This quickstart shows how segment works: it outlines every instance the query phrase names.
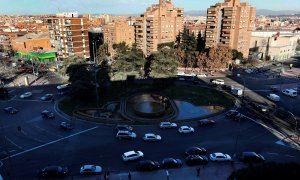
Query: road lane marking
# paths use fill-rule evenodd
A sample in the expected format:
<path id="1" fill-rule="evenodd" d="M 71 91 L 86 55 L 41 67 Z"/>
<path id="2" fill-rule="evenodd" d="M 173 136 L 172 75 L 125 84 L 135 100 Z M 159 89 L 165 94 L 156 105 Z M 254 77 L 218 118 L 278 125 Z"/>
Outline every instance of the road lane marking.
<path id="1" fill-rule="evenodd" d="M 10 139 L 6 136 L 3 137 L 12 144 L 16 146 L 18 148 L 23 150 L 23 148 L 15 143 Z"/>
<path id="2" fill-rule="evenodd" d="M 77 133 L 72 134 L 68 136 L 55 140 L 41 145 L 37 146 L 33 148 L 28 149 L 23 151 L 10 156 L 2 159 L 0 160 L 6 160 L 6 159 L 18 156 L 28 152 L 35 151 L 33 150 L 39 149 L 46 146 L 50 145 L 63 140 L 73 137 L 77 135 L 82 134 L 86 132 L 91 131 L 98 128 L 100 126 L 95 126 L 95 127 L 87 129 L 83 131 L 81 131 Z"/>
<path id="3" fill-rule="evenodd" d="M 267 152 L 267 154 L 272 155 L 280 155 L 277 153 Z"/>

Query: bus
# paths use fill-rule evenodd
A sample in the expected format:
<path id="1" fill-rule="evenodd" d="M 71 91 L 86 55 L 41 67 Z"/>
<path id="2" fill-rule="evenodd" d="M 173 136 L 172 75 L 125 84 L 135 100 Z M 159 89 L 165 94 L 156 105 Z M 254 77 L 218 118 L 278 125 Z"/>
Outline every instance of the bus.
<path id="1" fill-rule="evenodd" d="M 58 85 L 57 87 L 58 95 L 64 95 L 68 93 L 69 93 L 70 89 L 70 84 L 61 84 L 63 85 Z"/>

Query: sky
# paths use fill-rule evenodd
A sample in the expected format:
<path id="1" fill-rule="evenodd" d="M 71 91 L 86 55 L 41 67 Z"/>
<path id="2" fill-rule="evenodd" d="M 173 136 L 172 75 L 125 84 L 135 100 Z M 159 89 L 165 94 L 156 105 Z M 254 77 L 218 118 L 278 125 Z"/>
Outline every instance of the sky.
<path id="1" fill-rule="evenodd" d="M 59 12 L 76 11 L 82 14 L 88 13 L 95 14 L 109 13 L 110 14 L 139 14 L 144 12 L 146 8 L 154 4 L 159 2 L 159 0 L 0 0 L 0 14 L 18 15 L 29 14 L 33 15 L 40 14 L 53 14 Z M 258 9 L 281 10 L 296 10 L 300 11 L 300 0 L 240 0 L 243 1 L 247 1 Z M 213 5 L 218 2 L 222 2 L 225 0 L 173 0 L 173 4 L 177 7 L 181 7 L 185 8 L 185 11 L 206 10 L 209 6 Z"/>

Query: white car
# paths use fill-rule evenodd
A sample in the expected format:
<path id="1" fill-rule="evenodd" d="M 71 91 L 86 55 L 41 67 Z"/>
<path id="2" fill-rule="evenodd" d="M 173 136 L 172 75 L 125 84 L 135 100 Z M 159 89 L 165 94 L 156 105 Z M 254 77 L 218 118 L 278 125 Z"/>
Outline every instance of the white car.
<path id="1" fill-rule="evenodd" d="M 218 152 L 216 153 L 210 154 L 209 158 L 210 158 L 211 161 L 232 161 L 231 157 L 227 154 L 223 154 L 223 153 Z"/>
<path id="2" fill-rule="evenodd" d="M 144 157 L 144 156 L 143 152 L 139 151 L 127 151 L 129 152 L 125 152 L 122 156 L 123 161 L 130 161 L 138 159 Z"/>
<path id="3" fill-rule="evenodd" d="M 179 133 L 193 133 L 194 132 L 194 128 L 187 126 L 182 126 L 178 129 Z"/>
<path id="4" fill-rule="evenodd" d="M 249 74 L 253 73 L 254 70 L 252 69 L 246 69 L 245 72 Z"/>
<path id="5" fill-rule="evenodd" d="M 91 165 L 85 165 L 81 167 L 80 170 L 80 174 L 84 175 L 88 175 L 101 174 L 102 172 L 102 168 L 101 166 Z"/>
<path id="6" fill-rule="evenodd" d="M 214 84 L 219 85 L 224 85 L 225 84 L 224 80 L 220 79 L 215 79 L 211 82 Z"/>
<path id="7" fill-rule="evenodd" d="M 121 130 L 117 132 L 116 138 L 123 139 L 135 139 L 137 137 L 136 133 L 129 131 L 125 131 Z"/>
<path id="8" fill-rule="evenodd" d="M 207 75 L 205 74 L 197 74 L 197 77 L 207 77 Z"/>
<path id="9" fill-rule="evenodd" d="M 282 91 L 283 94 L 291 97 L 297 97 L 297 91 L 293 89 L 286 89 Z"/>
<path id="10" fill-rule="evenodd" d="M 32 95 L 32 93 L 31 92 L 27 92 L 25 93 L 21 95 L 20 94 L 20 98 L 24 99 L 25 98 L 31 97 Z"/>
<path id="11" fill-rule="evenodd" d="M 160 128 L 164 129 L 167 128 L 176 128 L 177 126 L 177 124 L 176 123 L 166 122 L 161 122 L 160 124 Z"/>
<path id="12" fill-rule="evenodd" d="M 148 133 L 144 135 L 143 140 L 146 141 L 160 141 L 161 140 L 161 136 L 160 135 L 156 135 L 152 133 Z"/>

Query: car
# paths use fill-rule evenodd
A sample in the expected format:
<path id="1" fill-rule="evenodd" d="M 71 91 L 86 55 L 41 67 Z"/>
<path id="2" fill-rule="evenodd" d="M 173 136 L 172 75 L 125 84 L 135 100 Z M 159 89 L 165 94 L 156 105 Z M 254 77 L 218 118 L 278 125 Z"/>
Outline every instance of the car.
<path id="1" fill-rule="evenodd" d="M 148 133 L 144 135 L 143 140 L 146 141 L 161 141 L 161 137 L 162 136 L 158 135 L 152 133 Z"/>
<path id="2" fill-rule="evenodd" d="M 55 118 L 54 113 L 50 111 L 46 110 L 42 111 L 41 114 L 42 118 L 46 118 L 51 119 Z"/>
<path id="3" fill-rule="evenodd" d="M 69 123 L 65 122 L 61 122 L 60 126 L 61 128 L 66 130 L 70 130 L 74 129 L 73 125 L 72 125 Z"/>
<path id="4" fill-rule="evenodd" d="M 177 126 L 177 124 L 176 123 L 166 122 L 161 122 L 160 124 L 160 128 L 165 129 L 176 128 Z"/>
<path id="5" fill-rule="evenodd" d="M 178 168 L 183 166 L 181 165 L 183 165 L 181 160 L 179 159 L 170 158 L 167 158 L 163 159 L 163 160 L 161 164 L 161 167 L 164 168 Z"/>
<path id="6" fill-rule="evenodd" d="M 201 165 L 208 164 L 208 159 L 207 157 L 202 155 L 203 156 L 197 155 L 189 155 L 186 159 L 186 164 L 190 166 L 195 165 Z"/>
<path id="7" fill-rule="evenodd" d="M 267 106 L 253 102 L 248 103 L 256 110 L 262 113 L 266 113 L 270 111 L 270 110 Z"/>
<path id="8" fill-rule="evenodd" d="M 265 158 L 261 155 L 254 152 L 243 152 L 240 156 L 239 158 L 242 162 L 247 163 L 257 163 L 264 162 L 265 160 Z"/>
<path id="9" fill-rule="evenodd" d="M 249 74 L 253 73 L 253 69 L 249 69 L 251 68 L 245 70 L 245 72 Z"/>
<path id="10" fill-rule="evenodd" d="M 178 130 L 179 133 L 193 133 L 194 132 L 194 128 L 187 126 L 181 126 Z"/>
<path id="11" fill-rule="evenodd" d="M 102 168 L 101 166 L 91 165 L 83 165 L 80 169 L 80 174 L 83 175 L 94 175 L 101 174 L 102 172 Z"/>
<path id="12" fill-rule="evenodd" d="M 42 101 L 48 101 L 54 98 L 53 94 L 46 94 L 40 98 Z"/>
<path id="13" fill-rule="evenodd" d="M 135 139 L 136 137 L 136 133 L 129 131 L 125 131 L 121 130 L 117 132 L 116 137 L 116 138 L 121 139 Z"/>
<path id="14" fill-rule="evenodd" d="M 227 117 L 233 117 L 241 113 L 237 112 L 239 111 L 234 110 L 230 110 L 224 115 Z"/>
<path id="15" fill-rule="evenodd" d="M 204 120 L 199 120 L 198 123 L 199 126 L 205 126 L 214 125 L 216 122 L 214 120 L 202 119 Z"/>
<path id="16" fill-rule="evenodd" d="M 210 82 L 213 84 L 220 85 L 224 85 L 225 84 L 224 80 L 220 79 L 215 79 Z"/>
<path id="17" fill-rule="evenodd" d="M 133 128 L 131 126 L 127 125 L 117 125 L 115 129 L 118 131 L 122 130 L 125 131 L 133 131 Z"/>
<path id="18" fill-rule="evenodd" d="M 207 77 L 207 75 L 205 74 L 197 74 L 196 76 L 201 78 L 202 77 Z"/>
<path id="19" fill-rule="evenodd" d="M 141 160 L 143 161 L 139 161 L 137 165 L 137 169 L 141 171 L 149 171 L 158 170 L 160 168 L 160 164 L 158 162 L 150 160 Z"/>
<path id="20" fill-rule="evenodd" d="M 144 155 L 142 151 L 132 151 L 134 150 L 126 152 L 122 155 L 123 162 L 124 161 L 131 161 L 142 158 L 143 156 L 144 158 Z"/>
<path id="21" fill-rule="evenodd" d="M 293 89 L 286 89 L 282 91 L 283 94 L 288 96 L 291 97 L 297 97 L 297 91 Z"/>
<path id="22" fill-rule="evenodd" d="M 202 147 L 201 148 L 199 147 L 191 147 L 187 149 L 186 148 L 185 154 L 186 156 L 193 155 L 206 155 L 206 149 Z"/>
<path id="23" fill-rule="evenodd" d="M 15 114 L 19 111 L 18 110 L 12 107 L 7 107 L 3 109 L 4 111 L 10 114 Z"/>
<path id="24" fill-rule="evenodd" d="M 32 96 L 32 93 L 31 92 L 27 92 L 21 95 L 20 96 L 21 99 L 27 98 Z"/>
<path id="25" fill-rule="evenodd" d="M 57 166 L 48 166 L 44 168 L 40 170 L 39 169 L 38 176 L 41 177 L 48 178 L 63 177 L 67 176 L 69 173 L 68 169 L 67 167 Z"/>
<path id="26" fill-rule="evenodd" d="M 218 152 L 210 154 L 209 158 L 210 158 L 211 161 L 219 162 L 224 161 L 232 161 L 231 157 L 227 154 L 219 153 L 221 152 Z"/>

